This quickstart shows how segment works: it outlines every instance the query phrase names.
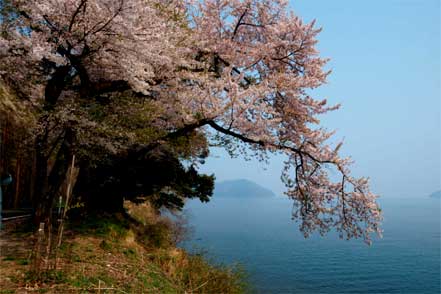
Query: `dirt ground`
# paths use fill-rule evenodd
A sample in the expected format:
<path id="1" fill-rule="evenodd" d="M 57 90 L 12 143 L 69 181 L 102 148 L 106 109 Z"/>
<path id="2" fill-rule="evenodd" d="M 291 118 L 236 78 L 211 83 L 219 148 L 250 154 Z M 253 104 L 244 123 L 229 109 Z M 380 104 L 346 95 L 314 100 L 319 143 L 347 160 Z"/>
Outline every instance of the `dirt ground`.
<path id="1" fill-rule="evenodd" d="M 29 269 L 29 262 L 34 242 L 34 238 L 30 232 L 26 232 L 20 229 L 28 225 L 22 222 L 21 222 L 7 223 L 0 232 L 0 293 L 28 293 L 31 287 L 32 286 L 19 282 L 25 280 L 25 274 Z"/>

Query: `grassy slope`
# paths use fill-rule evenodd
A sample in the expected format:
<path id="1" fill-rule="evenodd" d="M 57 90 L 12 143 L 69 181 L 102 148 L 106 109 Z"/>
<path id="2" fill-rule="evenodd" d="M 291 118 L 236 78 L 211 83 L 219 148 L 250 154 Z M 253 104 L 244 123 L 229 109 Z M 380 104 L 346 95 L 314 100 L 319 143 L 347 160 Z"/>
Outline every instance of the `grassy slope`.
<path id="1" fill-rule="evenodd" d="M 30 254 L 32 247 L 32 233 L 12 233 L 2 236 L 2 245 L 0 265 L 0 293 L 157 293 L 244 293 L 246 286 L 240 270 L 228 267 L 211 265 L 200 255 L 191 256 L 182 250 L 170 245 L 152 246 L 149 240 L 154 240 L 156 245 L 162 237 L 158 236 L 166 229 L 163 223 L 159 222 L 150 226 L 149 231 L 155 226 L 159 226 L 153 235 L 143 235 L 140 240 L 138 228 L 132 226 L 123 220 L 114 218 L 88 220 L 87 225 L 71 224 L 65 235 L 65 239 L 59 251 L 60 259 L 56 270 L 49 271 L 38 281 L 30 272 Z"/>

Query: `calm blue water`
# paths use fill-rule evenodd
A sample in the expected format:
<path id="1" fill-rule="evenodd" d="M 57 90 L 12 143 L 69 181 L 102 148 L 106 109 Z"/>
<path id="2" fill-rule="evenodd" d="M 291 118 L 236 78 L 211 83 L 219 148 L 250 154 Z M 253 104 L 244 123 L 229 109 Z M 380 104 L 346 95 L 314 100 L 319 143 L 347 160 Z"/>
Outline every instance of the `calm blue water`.
<path id="1" fill-rule="evenodd" d="M 298 230 L 298 224 L 290 220 L 291 205 L 288 199 L 217 199 L 207 204 L 202 204 L 196 201 L 189 202 L 187 206 L 190 216 L 190 223 L 194 228 L 194 237 L 183 245 L 187 249 L 201 248 L 206 249 L 211 257 L 223 263 L 241 262 L 248 271 L 256 293 L 412 293 L 440 293 L 440 200 L 426 197 L 411 199 L 401 199 L 393 198 L 380 200 L 384 213 L 384 239 L 375 239 L 371 248 L 359 240 L 344 241 L 332 234 L 325 237 L 315 236 L 305 240 Z"/>

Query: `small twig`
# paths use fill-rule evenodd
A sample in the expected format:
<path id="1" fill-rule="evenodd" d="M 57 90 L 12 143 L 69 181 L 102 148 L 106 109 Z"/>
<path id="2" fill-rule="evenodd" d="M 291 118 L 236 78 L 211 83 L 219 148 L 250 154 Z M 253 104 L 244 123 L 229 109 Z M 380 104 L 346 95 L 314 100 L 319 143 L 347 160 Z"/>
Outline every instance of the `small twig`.
<path id="1" fill-rule="evenodd" d="M 190 293 L 191 293 L 205 286 L 210 280 L 207 280 L 207 281 L 203 283 L 199 286 L 195 288 L 193 290 L 192 289 Z"/>

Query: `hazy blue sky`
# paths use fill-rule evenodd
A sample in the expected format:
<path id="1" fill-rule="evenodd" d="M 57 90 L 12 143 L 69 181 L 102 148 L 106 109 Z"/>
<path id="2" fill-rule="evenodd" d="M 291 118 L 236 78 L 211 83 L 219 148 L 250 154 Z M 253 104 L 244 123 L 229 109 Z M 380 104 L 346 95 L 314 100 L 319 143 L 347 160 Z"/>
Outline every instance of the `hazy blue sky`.
<path id="1" fill-rule="evenodd" d="M 440 114 L 441 110 L 440 75 L 440 0 L 376 0 L 366 1 L 334 0 L 291 0 L 292 9 L 306 21 L 316 19 L 319 26 L 323 27 L 318 46 L 322 56 L 332 58 L 329 67 L 333 71 L 326 85 L 314 92 L 317 98 L 326 98 L 332 103 L 342 103 L 341 109 L 322 117 L 322 124 L 328 128 L 337 130 L 336 138 L 345 138 L 343 153 L 351 156 L 356 162 L 353 169 L 355 175 L 365 175 L 371 177 L 373 191 L 385 197 L 402 196 L 426 197 L 433 191 L 441 188 L 441 129 Z M 255 161 L 246 162 L 241 159 L 230 159 L 222 150 L 212 150 L 212 156 L 202 168 L 204 172 L 215 173 L 219 181 L 238 178 L 246 178 L 257 182 L 279 193 L 285 190 L 279 178 L 283 158 L 273 157 L 269 166 Z"/>

